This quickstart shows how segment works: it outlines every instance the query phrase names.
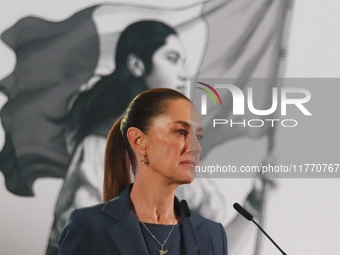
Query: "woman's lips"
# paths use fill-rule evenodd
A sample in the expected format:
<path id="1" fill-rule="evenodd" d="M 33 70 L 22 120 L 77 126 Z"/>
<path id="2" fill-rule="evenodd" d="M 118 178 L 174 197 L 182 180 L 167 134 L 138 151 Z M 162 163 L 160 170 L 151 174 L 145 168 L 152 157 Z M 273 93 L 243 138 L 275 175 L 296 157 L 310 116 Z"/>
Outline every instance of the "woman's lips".
<path id="1" fill-rule="evenodd" d="M 190 165 L 192 167 L 196 167 L 197 163 L 195 161 L 189 160 L 184 160 L 186 161 L 182 161 L 181 164 Z"/>
<path id="2" fill-rule="evenodd" d="M 185 93 L 187 89 L 187 86 L 185 85 L 177 85 L 176 88 L 176 90 L 180 92 L 181 93 Z"/>

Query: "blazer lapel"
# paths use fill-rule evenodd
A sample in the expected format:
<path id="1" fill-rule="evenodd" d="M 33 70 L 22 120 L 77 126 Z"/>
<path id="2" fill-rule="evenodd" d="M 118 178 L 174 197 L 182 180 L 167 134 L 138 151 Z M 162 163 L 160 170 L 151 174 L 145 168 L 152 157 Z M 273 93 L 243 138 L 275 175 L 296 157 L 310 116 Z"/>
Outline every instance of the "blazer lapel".
<path id="1" fill-rule="evenodd" d="M 116 253 L 121 255 L 142 254 L 149 254 L 143 235 L 141 231 L 140 226 L 136 217 L 131 210 L 123 219 L 107 228 L 107 232 L 112 243 L 113 249 Z"/>
<path id="2" fill-rule="evenodd" d="M 113 252 L 112 254 L 128 255 L 135 254 L 148 254 L 148 250 L 137 218 L 131 209 L 130 195 L 129 196 L 132 185 L 131 185 L 123 191 L 119 196 L 110 201 L 103 207 L 102 212 L 112 218 L 112 224 L 107 227 L 107 233 L 110 240 L 112 244 Z"/>
<path id="3" fill-rule="evenodd" d="M 181 216 L 181 224 L 183 236 L 185 252 L 185 254 L 196 255 L 198 254 L 196 249 L 196 245 L 197 245 L 199 250 L 200 250 L 200 254 L 208 255 L 212 253 L 210 245 L 208 233 L 208 229 L 204 226 L 203 222 L 191 222 L 192 224 L 192 231 L 190 226 L 189 219 L 184 217 L 185 216 Z M 193 234 L 196 238 L 196 243 L 195 240 Z"/>

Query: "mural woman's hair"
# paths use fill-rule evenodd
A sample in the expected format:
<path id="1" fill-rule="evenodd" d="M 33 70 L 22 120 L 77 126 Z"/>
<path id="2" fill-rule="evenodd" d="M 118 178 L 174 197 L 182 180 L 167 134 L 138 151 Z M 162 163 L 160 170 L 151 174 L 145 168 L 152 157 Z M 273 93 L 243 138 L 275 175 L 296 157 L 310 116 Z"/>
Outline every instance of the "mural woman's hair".
<path id="1" fill-rule="evenodd" d="M 145 82 L 144 76 L 138 77 L 133 76 L 129 71 L 127 67 L 127 57 L 131 54 L 135 54 L 143 61 L 145 68 L 145 75 L 151 72 L 152 68 L 152 57 L 155 51 L 166 43 L 166 37 L 172 34 L 176 34 L 175 30 L 162 22 L 149 20 L 144 20 L 129 25 L 121 34 L 117 44 L 115 57 L 116 69 L 112 74 L 105 76 L 90 89 L 86 91 L 80 92 L 73 104 L 66 118 L 66 133 L 72 137 L 72 142 L 76 144 L 89 134 L 98 132 L 99 134 L 107 133 L 107 124 L 108 120 L 112 120 L 111 124 L 126 108 L 129 102 L 138 94 L 148 88 Z M 101 132 L 101 125 L 103 130 Z"/>

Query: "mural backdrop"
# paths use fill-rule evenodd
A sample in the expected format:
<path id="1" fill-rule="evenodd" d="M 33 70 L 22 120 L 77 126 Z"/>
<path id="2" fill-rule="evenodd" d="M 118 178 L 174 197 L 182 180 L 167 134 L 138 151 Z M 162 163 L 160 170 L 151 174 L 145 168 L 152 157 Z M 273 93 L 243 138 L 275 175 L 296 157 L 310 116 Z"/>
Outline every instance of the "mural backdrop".
<path id="1" fill-rule="evenodd" d="M 20 12 L 11 4 L 1 19 L 5 21 L 1 26 L 2 54 L 0 89 L 2 93 L 1 119 L 3 128 L 1 141 L 0 166 L 2 181 L 0 194 L 3 204 L 1 212 L 0 249 L 2 254 L 56 254 L 59 235 L 71 210 L 100 202 L 105 137 L 109 128 L 133 97 L 151 84 L 125 67 L 126 61 L 138 56 L 150 72 L 161 68 L 151 58 L 160 48 L 169 45 L 169 35 L 177 41 L 173 54 L 165 57 L 168 67 L 162 71 L 159 86 L 169 86 L 191 97 L 198 96 L 193 84 L 201 78 L 232 78 L 239 88 L 246 91 L 254 77 L 266 78 L 261 85 L 262 92 L 254 97 L 256 104 L 265 107 L 271 103 L 271 88 L 286 85 L 278 78 L 286 75 L 288 42 L 294 22 L 292 18 L 293 2 L 277 0 L 248 0 L 218 1 L 183 1 L 164 4 L 159 1 L 127 3 L 89 1 L 76 4 L 64 3 L 26 3 L 18 1 Z M 334 205 L 339 192 L 337 187 L 339 174 L 326 179 L 312 178 L 307 174 L 301 179 L 254 175 L 247 179 L 223 178 L 198 178 L 193 184 L 178 191 L 178 196 L 188 199 L 191 209 L 223 223 L 228 233 L 230 254 L 273 254 L 275 248 L 259 236 L 253 226 L 232 211 L 231 205 L 237 201 L 245 205 L 277 240 L 287 253 L 318 254 L 325 249 L 332 255 L 340 248 L 336 241 L 340 225 L 334 214 L 340 208 Z M 323 122 L 323 111 L 336 115 L 336 106 L 329 104 L 336 101 L 337 80 L 327 81 L 313 79 L 301 84 L 318 98 L 307 106 L 313 110 L 313 120 L 289 131 L 281 127 L 263 128 L 255 132 L 251 129 L 234 128 L 215 134 L 214 139 L 203 140 L 203 161 L 210 162 L 213 154 L 237 159 L 247 165 L 307 163 L 339 164 L 337 153 L 340 148 L 336 142 L 338 121 L 335 117 L 333 126 Z M 214 112 L 214 117 L 231 111 L 231 101 Z M 108 105 L 103 99 L 106 95 L 113 105 Z M 325 215 L 331 209 L 331 218 Z"/>

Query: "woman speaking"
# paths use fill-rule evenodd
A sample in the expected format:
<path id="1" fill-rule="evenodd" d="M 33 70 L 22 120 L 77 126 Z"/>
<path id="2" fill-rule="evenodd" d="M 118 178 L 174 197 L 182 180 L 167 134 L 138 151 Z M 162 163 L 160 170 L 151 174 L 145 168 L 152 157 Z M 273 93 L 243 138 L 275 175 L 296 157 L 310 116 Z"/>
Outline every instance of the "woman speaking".
<path id="1" fill-rule="evenodd" d="M 105 155 L 104 192 L 104 203 L 95 206 L 79 209 L 72 212 L 63 232 L 60 241 L 59 255 L 119 254 L 132 255 L 138 254 L 155 255 L 192 255 L 196 254 L 207 255 L 227 255 L 227 243 L 225 231 L 222 225 L 204 218 L 195 213 L 191 215 L 184 203 L 180 203 L 175 196 L 175 190 L 179 185 L 191 183 L 195 175 L 195 168 L 199 163 L 201 148 L 199 141 L 203 136 L 203 130 L 198 113 L 190 100 L 180 93 L 171 89 L 151 89 L 140 94 L 131 102 L 123 117 L 116 122 L 109 133 Z M 132 168 L 135 183 L 131 184 L 130 172 Z"/>

